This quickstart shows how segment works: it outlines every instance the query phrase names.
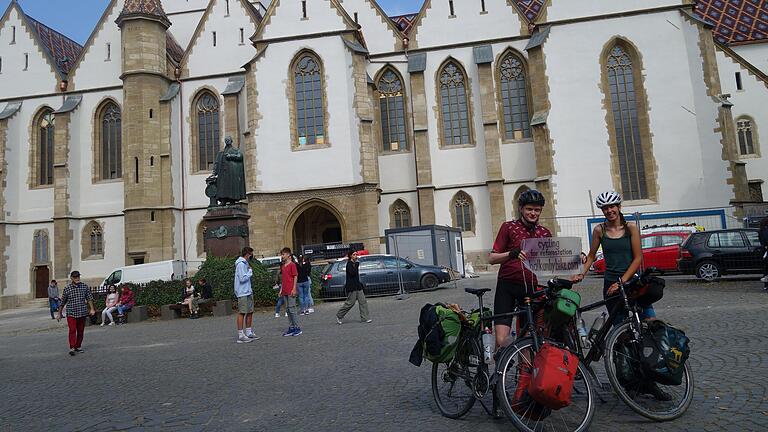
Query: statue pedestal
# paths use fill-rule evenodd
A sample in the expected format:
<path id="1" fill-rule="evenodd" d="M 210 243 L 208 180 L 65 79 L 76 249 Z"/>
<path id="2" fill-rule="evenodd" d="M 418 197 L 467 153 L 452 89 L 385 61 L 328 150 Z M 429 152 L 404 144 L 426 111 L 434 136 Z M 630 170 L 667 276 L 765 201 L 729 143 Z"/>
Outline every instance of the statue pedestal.
<path id="1" fill-rule="evenodd" d="M 204 248 L 208 256 L 227 257 L 235 257 L 240 256 L 242 248 L 249 245 L 249 234 L 248 221 L 250 218 L 246 204 L 236 204 L 227 206 L 209 208 L 203 219 L 205 222 L 206 229 L 204 237 Z"/>

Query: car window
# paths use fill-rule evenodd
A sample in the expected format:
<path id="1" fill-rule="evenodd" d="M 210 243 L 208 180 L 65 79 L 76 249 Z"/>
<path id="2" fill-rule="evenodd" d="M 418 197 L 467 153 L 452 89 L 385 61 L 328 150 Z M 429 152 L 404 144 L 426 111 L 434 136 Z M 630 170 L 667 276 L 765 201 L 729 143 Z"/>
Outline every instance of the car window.
<path id="1" fill-rule="evenodd" d="M 709 241 L 708 246 L 712 247 L 729 248 L 744 247 L 745 244 L 740 232 L 736 231 L 737 232 L 724 232 L 716 233 L 711 236 Z M 715 244 L 713 244 L 713 239 L 717 239 Z"/>
<path id="2" fill-rule="evenodd" d="M 346 271 L 346 267 L 347 261 L 345 260 L 346 261 L 341 261 L 337 264 L 336 269 L 339 272 L 343 273 Z"/>
<path id="3" fill-rule="evenodd" d="M 750 246 L 760 246 L 759 234 L 755 231 L 745 231 L 746 236 Z"/>
<path id="4" fill-rule="evenodd" d="M 122 270 L 117 270 L 110 275 L 107 280 L 107 284 L 117 284 L 121 281 L 122 275 Z"/>
<path id="5" fill-rule="evenodd" d="M 383 268 L 383 263 L 381 259 L 375 258 L 368 258 L 370 259 L 360 260 L 360 265 L 359 269 L 360 271 L 364 270 L 368 270 L 379 269 Z"/>
<path id="6" fill-rule="evenodd" d="M 401 258 L 393 257 L 385 257 L 383 258 L 384 266 L 387 268 L 405 268 L 409 263 L 405 260 Z"/>
<path id="7" fill-rule="evenodd" d="M 664 235 L 662 236 L 661 237 L 661 246 L 672 246 L 681 244 L 683 240 L 683 237 L 679 236 L 668 235 Z"/>
<path id="8" fill-rule="evenodd" d="M 641 247 L 642 249 L 646 249 L 655 247 L 656 240 L 656 236 L 648 236 L 650 237 L 645 237 L 641 239 Z"/>

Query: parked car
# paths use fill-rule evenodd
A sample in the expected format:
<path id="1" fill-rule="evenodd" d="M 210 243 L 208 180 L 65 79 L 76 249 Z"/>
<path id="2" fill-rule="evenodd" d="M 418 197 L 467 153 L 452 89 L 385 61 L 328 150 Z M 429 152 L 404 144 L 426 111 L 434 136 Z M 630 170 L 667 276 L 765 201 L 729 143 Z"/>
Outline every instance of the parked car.
<path id="1" fill-rule="evenodd" d="M 680 231 L 676 232 L 656 232 L 641 235 L 641 245 L 643 257 L 643 266 L 646 268 L 655 267 L 663 272 L 666 271 L 675 271 L 678 269 L 677 260 L 679 256 L 679 248 L 681 243 L 692 233 L 688 231 Z M 593 270 L 599 274 L 604 274 L 606 266 L 605 261 L 602 257 L 593 263 Z"/>
<path id="2" fill-rule="evenodd" d="M 440 284 L 451 281 L 449 270 L 441 267 L 416 264 L 404 259 L 389 255 L 368 255 L 359 257 L 360 265 L 359 269 L 360 279 L 365 287 L 364 291 L 366 295 L 378 295 L 393 294 L 398 292 L 400 279 L 407 291 L 436 289 Z M 345 297 L 344 287 L 346 280 L 346 271 L 347 259 L 341 259 L 326 265 L 322 272 L 320 297 L 326 298 Z"/>
<path id="3" fill-rule="evenodd" d="M 762 260 L 763 250 L 759 243 L 758 229 L 729 229 L 713 231 L 694 233 L 682 244 L 678 261 L 678 269 L 685 274 L 695 274 L 698 278 L 710 281 L 729 273 L 758 273 L 762 271 Z"/>

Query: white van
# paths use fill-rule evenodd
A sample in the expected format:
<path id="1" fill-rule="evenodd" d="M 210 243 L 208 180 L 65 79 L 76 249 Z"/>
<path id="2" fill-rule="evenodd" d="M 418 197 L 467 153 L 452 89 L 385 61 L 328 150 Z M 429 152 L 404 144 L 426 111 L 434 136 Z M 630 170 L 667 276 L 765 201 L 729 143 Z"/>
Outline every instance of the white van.
<path id="1" fill-rule="evenodd" d="M 126 283 L 146 283 L 151 281 L 160 280 L 168 281 L 171 280 L 180 280 L 185 278 L 187 273 L 187 267 L 185 262 L 180 260 L 169 260 L 143 264 L 120 267 L 113 270 L 109 276 L 102 282 L 101 287 L 105 287 L 111 285 L 120 285 Z"/>

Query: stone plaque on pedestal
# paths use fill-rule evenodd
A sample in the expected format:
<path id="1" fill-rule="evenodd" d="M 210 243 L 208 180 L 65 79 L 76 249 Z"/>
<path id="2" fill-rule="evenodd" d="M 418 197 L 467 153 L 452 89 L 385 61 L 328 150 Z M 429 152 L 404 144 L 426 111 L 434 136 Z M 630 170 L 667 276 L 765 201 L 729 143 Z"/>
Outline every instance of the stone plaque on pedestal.
<path id="1" fill-rule="evenodd" d="M 227 206 L 213 207 L 209 208 L 203 218 L 205 222 L 204 247 L 208 256 L 231 257 L 235 257 L 240 256 L 242 248 L 249 245 L 249 234 L 248 221 L 250 217 L 245 204 L 236 204 Z"/>

